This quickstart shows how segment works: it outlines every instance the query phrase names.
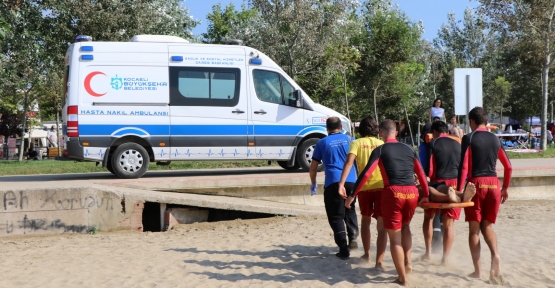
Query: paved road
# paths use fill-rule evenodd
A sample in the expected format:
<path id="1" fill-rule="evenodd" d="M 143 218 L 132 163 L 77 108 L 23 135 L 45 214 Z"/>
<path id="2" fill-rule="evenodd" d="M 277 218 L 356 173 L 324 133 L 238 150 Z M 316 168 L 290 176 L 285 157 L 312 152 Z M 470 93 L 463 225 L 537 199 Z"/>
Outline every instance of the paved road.
<path id="1" fill-rule="evenodd" d="M 144 175 L 141 179 L 127 180 L 119 179 L 108 172 L 94 173 L 64 174 L 38 175 L 6 176 L 0 177 L 1 186 L 8 189 L 44 185 L 44 182 L 59 182 L 55 185 L 83 183 L 91 183 L 106 184 L 126 182 L 129 183 L 139 182 L 146 183 L 190 180 L 207 181 L 215 181 L 228 179 L 232 180 L 249 179 L 273 179 L 289 183 L 308 183 L 309 180 L 307 172 L 293 172 L 284 170 L 278 167 L 260 167 L 256 168 L 248 168 L 226 169 L 211 170 L 207 169 L 193 170 L 151 171 Z M 511 160 L 515 172 L 520 170 L 524 172 L 537 173 L 551 171 L 555 172 L 555 158 L 545 158 L 541 159 L 515 159 Z M 324 173 L 319 173 L 319 182 L 323 182 Z M 498 163 L 498 170 L 502 172 L 502 165 Z M 47 185 L 52 188 L 52 183 Z"/>

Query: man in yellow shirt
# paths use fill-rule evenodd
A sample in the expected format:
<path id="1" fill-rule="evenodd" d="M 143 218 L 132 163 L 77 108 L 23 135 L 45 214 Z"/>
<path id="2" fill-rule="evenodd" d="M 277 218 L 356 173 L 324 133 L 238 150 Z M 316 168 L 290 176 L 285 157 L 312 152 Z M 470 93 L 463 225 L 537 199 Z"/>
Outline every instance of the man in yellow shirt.
<path id="1" fill-rule="evenodd" d="M 371 218 L 374 217 L 377 221 L 377 226 L 378 234 L 377 241 L 376 262 L 375 267 L 379 270 L 383 270 L 382 264 L 387 244 L 387 233 L 384 227 L 381 212 L 381 207 L 380 203 L 382 190 L 384 186 L 381 173 L 378 167 L 363 187 L 358 196 L 359 205 L 362 215 L 362 219 L 360 232 L 364 249 L 364 255 L 360 258 L 368 263 L 370 260 L 370 249 L 371 235 L 370 230 Z M 365 118 L 360 122 L 359 127 L 360 138 L 351 142 L 347 159 L 344 165 L 342 175 L 339 184 L 339 192 L 342 197 L 346 198 L 346 193 L 344 188 L 344 184 L 354 162 L 356 159 L 358 173 L 362 172 L 366 166 L 373 150 L 385 142 L 376 138 L 379 131 L 379 127 L 377 122 L 370 116 Z"/>

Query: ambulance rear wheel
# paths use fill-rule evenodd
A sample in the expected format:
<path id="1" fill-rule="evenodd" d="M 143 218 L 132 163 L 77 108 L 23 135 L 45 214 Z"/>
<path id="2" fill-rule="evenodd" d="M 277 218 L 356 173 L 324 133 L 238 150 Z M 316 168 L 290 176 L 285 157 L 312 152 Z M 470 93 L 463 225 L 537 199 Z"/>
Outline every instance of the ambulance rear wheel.
<path id="1" fill-rule="evenodd" d="M 126 143 L 117 147 L 110 159 L 112 166 L 112 168 L 117 176 L 124 179 L 134 179 L 139 178 L 145 174 L 148 169 L 150 161 L 148 153 L 142 146 L 135 143 Z"/>
<path id="2" fill-rule="evenodd" d="M 296 163 L 298 163 L 303 171 L 309 171 L 312 162 L 312 158 L 316 144 L 320 139 L 316 138 L 312 138 L 303 142 L 299 147 L 297 154 L 297 159 Z M 322 172 L 324 168 L 323 163 L 319 163 L 317 171 Z"/>
<path id="3" fill-rule="evenodd" d="M 278 165 L 282 168 L 286 170 L 291 171 L 297 170 L 301 167 L 300 166 L 296 161 L 295 164 L 291 167 L 287 167 L 288 161 L 277 161 Z"/>

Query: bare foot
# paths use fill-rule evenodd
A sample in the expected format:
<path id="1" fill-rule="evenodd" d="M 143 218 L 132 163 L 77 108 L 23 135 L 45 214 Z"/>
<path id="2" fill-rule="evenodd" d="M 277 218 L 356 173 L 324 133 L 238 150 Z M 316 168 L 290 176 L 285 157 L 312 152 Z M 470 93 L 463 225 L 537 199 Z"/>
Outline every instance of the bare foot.
<path id="1" fill-rule="evenodd" d="M 419 259 L 419 261 L 425 262 L 430 260 L 431 258 L 430 254 L 428 253 L 426 253 L 422 255 Z"/>
<path id="2" fill-rule="evenodd" d="M 410 263 L 405 265 L 405 270 L 406 274 L 411 274 L 413 270 L 412 266 Z"/>
<path id="3" fill-rule="evenodd" d="M 369 259 L 370 255 L 369 254 L 366 254 L 362 255 L 359 259 L 359 261 L 365 263 L 369 263 L 370 261 L 370 257 Z"/>
<path id="4" fill-rule="evenodd" d="M 483 277 L 481 277 L 481 273 L 479 272 L 475 272 L 477 271 L 473 272 L 467 275 L 469 276 L 467 277 L 480 279 Z"/>
<path id="5" fill-rule="evenodd" d="M 397 278 L 398 279 L 396 279 L 390 283 L 401 285 L 399 286 L 407 286 L 407 285 L 406 281 L 401 281 L 401 280 Z"/>
<path id="6" fill-rule="evenodd" d="M 494 276 L 490 275 L 489 283 L 493 285 L 498 285 L 503 286 L 505 283 L 505 281 L 502 275 L 500 274 L 496 276 Z"/>
<path id="7" fill-rule="evenodd" d="M 494 256 L 493 255 L 491 262 L 490 277 L 495 277 L 500 275 L 500 256 L 498 255 Z"/>
<path id="8" fill-rule="evenodd" d="M 383 264 L 381 263 L 376 263 L 375 268 L 377 271 L 381 271 L 382 272 L 386 271 L 386 270 Z"/>
<path id="9" fill-rule="evenodd" d="M 444 266 L 449 266 L 449 262 L 448 257 L 443 256 L 445 257 L 442 258 L 441 265 Z"/>
<path id="10" fill-rule="evenodd" d="M 451 187 L 449 187 L 448 190 L 448 195 L 451 203 L 460 203 L 461 201 L 461 200 L 457 195 L 455 190 Z"/>
<path id="11" fill-rule="evenodd" d="M 476 188 L 474 183 L 468 182 L 466 188 L 464 192 L 464 195 L 463 202 L 471 202 L 471 200 L 474 196 L 476 193 Z"/>
<path id="12" fill-rule="evenodd" d="M 406 259 L 405 262 L 405 270 L 406 274 L 408 274 L 412 273 L 413 269 L 412 268 L 412 263 L 408 261 L 410 259 Z"/>

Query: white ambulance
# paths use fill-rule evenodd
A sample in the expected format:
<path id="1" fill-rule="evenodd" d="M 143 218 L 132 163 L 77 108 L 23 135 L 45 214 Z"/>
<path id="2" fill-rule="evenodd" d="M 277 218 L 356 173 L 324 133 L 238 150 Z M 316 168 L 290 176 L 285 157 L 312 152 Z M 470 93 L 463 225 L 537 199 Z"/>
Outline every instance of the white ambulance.
<path id="1" fill-rule="evenodd" d="M 220 45 L 192 44 L 180 37 L 153 35 L 137 35 L 128 42 L 93 42 L 89 36 L 78 36 L 77 41 L 68 48 L 65 59 L 66 65 L 63 118 L 64 155 L 75 160 L 101 162 L 110 172 L 122 178 L 139 178 L 147 171 L 150 163 L 166 164 L 170 161 L 189 160 L 274 160 L 287 170 L 309 169 L 315 143 L 326 135 L 325 120 L 331 116 L 340 116 L 345 133 L 351 133 L 351 124 L 346 117 L 328 108 L 313 102 L 289 76 L 271 59 L 255 49 L 239 45 Z"/>

